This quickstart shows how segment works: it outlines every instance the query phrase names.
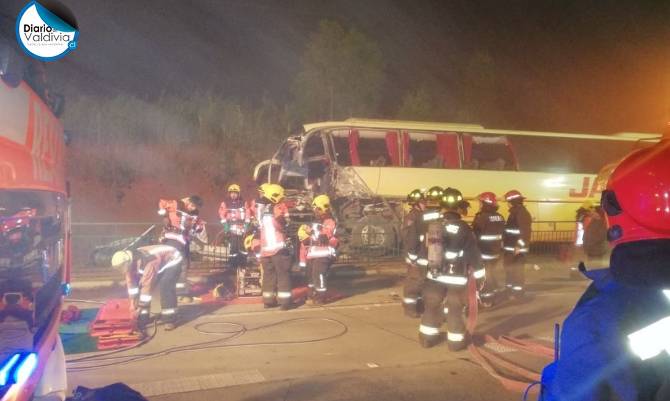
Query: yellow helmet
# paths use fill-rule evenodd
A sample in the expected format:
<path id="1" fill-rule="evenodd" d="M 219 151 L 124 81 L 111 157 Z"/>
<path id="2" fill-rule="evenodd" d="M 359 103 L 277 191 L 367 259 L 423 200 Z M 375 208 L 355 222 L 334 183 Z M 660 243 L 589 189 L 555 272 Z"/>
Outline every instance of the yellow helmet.
<path id="1" fill-rule="evenodd" d="M 310 237 L 310 232 L 309 234 L 310 229 L 308 225 L 302 224 L 299 228 L 297 233 L 299 241 L 303 241 Z"/>
<path id="2" fill-rule="evenodd" d="M 111 263 L 113 268 L 119 268 L 131 262 L 133 258 L 132 252 L 127 250 L 119 251 L 114 253 L 112 257 Z"/>
<path id="3" fill-rule="evenodd" d="M 284 188 L 277 184 L 263 184 L 259 189 L 261 196 L 269 200 L 273 203 L 277 203 L 281 201 L 284 197 Z"/>
<path id="4" fill-rule="evenodd" d="M 240 186 L 237 184 L 231 184 L 230 186 L 229 184 L 227 191 L 230 192 L 235 192 L 240 193 L 241 191 Z"/>
<path id="5" fill-rule="evenodd" d="M 594 207 L 593 202 L 589 201 L 591 200 L 587 200 L 582 203 L 581 208 L 586 209 L 592 209 Z"/>
<path id="6" fill-rule="evenodd" d="M 318 195 L 313 199 L 312 206 L 314 208 L 319 209 L 324 212 L 329 211 L 330 209 L 330 200 L 328 196 L 326 195 Z"/>

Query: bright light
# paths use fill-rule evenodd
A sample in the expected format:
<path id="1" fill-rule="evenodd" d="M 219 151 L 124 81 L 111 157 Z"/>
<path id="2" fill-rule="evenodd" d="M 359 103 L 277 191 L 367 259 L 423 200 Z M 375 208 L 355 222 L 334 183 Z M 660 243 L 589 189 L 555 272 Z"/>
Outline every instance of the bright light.
<path id="1" fill-rule="evenodd" d="M 557 188 L 564 187 L 566 186 L 565 181 L 566 180 L 565 176 L 557 176 L 559 177 L 548 178 L 550 179 L 545 179 L 543 182 L 543 186 L 550 188 Z"/>
<path id="2" fill-rule="evenodd" d="M 35 353 L 31 353 L 26 357 L 25 357 L 18 367 L 14 373 L 14 380 L 16 384 L 20 384 L 25 382 L 30 376 L 33 372 L 37 364 L 37 356 Z"/>
<path id="3" fill-rule="evenodd" d="M 4 365 L 0 370 L 0 386 L 4 386 L 7 384 L 8 380 L 9 373 L 12 368 L 19 358 L 21 354 L 14 354 Z"/>
<path id="4" fill-rule="evenodd" d="M 665 350 L 666 352 L 670 351 L 670 316 L 654 323 L 640 330 L 628 335 L 629 343 L 632 351 L 643 360 L 645 360 L 656 356 Z M 667 297 L 667 290 L 663 290 Z"/>
<path id="5" fill-rule="evenodd" d="M 670 289 L 666 289 L 662 290 L 663 293 L 668 299 L 670 302 Z"/>

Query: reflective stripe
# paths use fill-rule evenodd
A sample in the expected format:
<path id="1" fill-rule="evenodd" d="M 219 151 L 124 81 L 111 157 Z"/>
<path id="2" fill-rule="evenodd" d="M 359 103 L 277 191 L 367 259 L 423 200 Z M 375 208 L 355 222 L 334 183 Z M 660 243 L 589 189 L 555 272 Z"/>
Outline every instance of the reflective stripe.
<path id="1" fill-rule="evenodd" d="M 161 315 L 171 315 L 176 313 L 176 310 L 172 308 L 168 309 L 165 309 L 161 310 Z"/>
<path id="2" fill-rule="evenodd" d="M 139 288 L 128 288 L 128 295 L 130 296 L 134 296 L 138 294 L 139 294 Z"/>
<path id="3" fill-rule="evenodd" d="M 505 232 L 509 234 L 514 234 L 518 235 L 521 234 L 520 229 L 507 228 L 506 227 Z"/>
<path id="4" fill-rule="evenodd" d="M 467 277 L 459 276 L 442 275 L 438 276 L 433 276 L 431 272 L 428 272 L 427 277 L 428 278 L 442 283 L 456 285 L 467 285 Z"/>
<path id="5" fill-rule="evenodd" d="M 264 292 L 263 291 L 262 296 L 268 298 L 272 298 L 276 295 L 275 294 L 274 292 Z"/>
<path id="6" fill-rule="evenodd" d="M 425 235 L 421 234 L 419 237 L 419 241 L 422 242 L 425 240 Z"/>
<path id="7" fill-rule="evenodd" d="M 146 303 L 151 302 L 152 298 L 152 296 L 147 294 L 141 294 L 139 298 L 140 302 Z"/>
<path id="8" fill-rule="evenodd" d="M 432 327 L 421 324 L 419 328 L 419 332 L 425 335 L 433 336 L 434 335 L 439 335 L 439 328 Z"/>
<path id="9" fill-rule="evenodd" d="M 475 279 L 479 279 L 484 278 L 486 273 L 485 274 L 485 269 L 482 269 L 474 271 L 473 276 Z"/>
<path id="10" fill-rule="evenodd" d="M 484 260 L 491 260 L 498 259 L 499 257 L 499 255 L 496 255 L 482 254 L 481 257 Z"/>
<path id="11" fill-rule="evenodd" d="M 320 283 L 320 288 L 324 289 L 325 291 L 325 288 L 324 275 L 322 274 L 319 275 Z"/>
<path id="12" fill-rule="evenodd" d="M 409 264 L 413 264 L 414 262 L 407 257 L 405 258 L 405 262 Z"/>
<path id="13" fill-rule="evenodd" d="M 445 228 L 447 232 L 454 234 L 457 234 L 459 231 L 460 227 L 457 225 L 452 224 L 448 224 Z"/>
<path id="14" fill-rule="evenodd" d="M 316 291 L 319 292 L 325 292 L 328 290 L 325 288 L 317 288 Z"/>
<path id="15" fill-rule="evenodd" d="M 179 282 L 177 282 L 175 287 L 178 289 L 182 289 L 186 287 L 185 283 Z"/>
<path id="16" fill-rule="evenodd" d="M 176 251 L 176 257 L 174 257 L 171 261 L 167 263 L 159 269 L 158 273 L 160 274 L 161 273 L 165 270 L 169 268 L 173 267 L 179 264 L 183 259 L 180 253 Z"/>
<path id="17" fill-rule="evenodd" d="M 314 286 L 314 285 L 310 283 L 309 285 L 308 283 L 308 286 L 309 288 L 313 288 Z"/>
<path id="18" fill-rule="evenodd" d="M 582 222 L 577 222 L 577 226 L 576 237 L 575 245 L 583 245 L 584 230 L 584 226 Z"/>
<path id="19" fill-rule="evenodd" d="M 464 341 L 465 337 L 465 335 L 460 333 L 454 333 L 447 331 L 447 340 L 453 342 L 459 342 Z"/>
<path id="20" fill-rule="evenodd" d="M 514 247 L 510 247 L 506 246 L 507 247 L 503 247 L 504 250 L 514 252 L 515 250 L 515 248 Z"/>
<path id="21" fill-rule="evenodd" d="M 520 250 L 519 248 L 519 253 L 528 253 L 529 251 L 529 249 L 527 248 L 521 248 Z"/>
<path id="22" fill-rule="evenodd" d="M 418 259 L 418 256 L 415 254 L 409 253 L 409 251 L 407 255 L 409 259 L 414 260 Z"/>
<path id="23" fill-rule="evenodd" d="M 417 260 L 417 264 L 421 266 L 428 266 L 428 260 L 421 258 Z"/>
<path id="24" fill-rule="evenodd" d="M 523 287 L 519 286 L 512 286 L 512 288 L 511 286 L 512 290 L 517 291 L 522 291 L 523 289 Z"/>
<path id="25" fill-rule="evenodd" d="M 513 194 L 515 195 L 511 195 L 506 198 L 506 200 L 510 200 L 518 198 L 522 197 L 521 196 L 520 194 Z"/>
<path id="26" fill-rule="evenodd" d="M 455 252 L 454 252 L 449 251 L 445 252 L 445 257 L 448 259 L 456 259 L 459 255 L 459 253 Z"/>
<path id="27" fill-rule="evenodd" d="M 498 234 L 499 235 L 482 235 L 478 238 L 482 241 L 497 241 L 502 239 L 502 235 Z"/>
<path id="28" fill-rule="evenodd" d="M 307 254 L 307 258 L 313 258 L 330 257 L 332 253 L 331 248 L 327 247 L 310 247 Z"/>
<path id="29" fill-rule="evenodd" d="M 140 275 L 144 274 L 144 269 L 139 269 L 139 267 L 137 271 Z"/>
<path id="30" fill-rule="evenodd" d="M 448 307 L 444 307 L 443 310 L 443 312 L 445 315 L 448 314 L 449 310 Z"/>
<path id="31" fill-rule="evenodd" d="M 289 292 L 279 291 L 277 295 L 279 299 L 280 298 L 290 298 L 291 296 L 291 292 Z"/>
<path id="32" fill-rule="evenodd" d="M 524 241 L 522 239 L 518 239 L 517 243 L 522 247 L 524 247 L 526 245 Z"/>
<path id="33" fill-rule="evenodd" d="M 417 303 L 417 299 L 405 297 L 404 299 L 403 297 L 403 303 L 408 304 L 415 304 Z"/>
<path id="34" fill-rule="evenodd" d="M 145 309 L 141 309 L 143 310 L 140 310 L 140 314 L 143 315 L 147 315 L 149 314 L 149 310 Z"/>
<path id="35" fill-rule="evenodd" d="M 299 266 L 302 267 L 306 267 L 306 263 L 301 261 L 300 263 L 299 261 Z"/>
<path id="36" fill-rule="evenodd" d="M 423 221 L 430 221 L 435 220 L 440 218 L 440 213 L 438 212 L 429 212 L 431 213 L 427 213 L 423 214 L 422 219 L 423 217 Z"/>

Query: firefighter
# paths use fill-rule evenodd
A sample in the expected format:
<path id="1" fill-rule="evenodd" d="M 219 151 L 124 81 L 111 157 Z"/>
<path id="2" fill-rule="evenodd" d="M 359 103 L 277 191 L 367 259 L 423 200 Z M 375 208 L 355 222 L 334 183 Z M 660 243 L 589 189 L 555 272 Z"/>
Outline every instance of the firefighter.
<path id="1" fill-rule="evenodd" d="M 425 205 L 426 209 L 433 210 L 438 210 L 439 212 L 443 190 L 440 186 L 434 186 L 427 190 L 424 196 L 425 200 Z"/>
<path id="2" fill-rule="evenodd" d="M 327 273 L 336 255 L 335 251 L 337 244 L 337 240 L 335 236 L 336 230 L 336 222 L 331 212 L 330 200 L 327 195 L 318 195 L 313 200 L 312 205 L 315 215 L 315 221 L 310 225 L 301 225 L 298 234 L 299 238 L 303 238 L 303 242 L 306 246 L 307 251 L 306 255 L 309 277 L 308 277 L 311 290 L 310 297 L 313 304 L 319 305 L 324 303 L 327 289 Z"/>
<path id="3" fill-rule="evenodd" d="M 496 274 L 499 266 L 502 252 L 502 239 L 505 226 L 505 219 L 498 211 L 498 204 L 496 196 L 493 192 L 482 192 L 477 198 L 480 204 L 480 210 L 475 216 L 472 225 L 473 231 L 477 240 L 477 244 L 481 254 L 482 262 L 486 270 L 486 279 L 483 287 L 480 292 L 481 304 L 485 307 L 489 307 L 493 305 L 496 294 L 499 290 L 499 284 L 496 278 Z"/>
<path id="4" fill-rule="evenodd" d="M 529 247 L 531 235 L 531 225 L 532 219 L 530 214 L 523 203 L 524 198 L 520 192 L 516 190 L 510 190 L 504 196 L 509 206 L 509 213 L 503 234 L 504 266 L 506 274 L 506 286 L 513 297 L 521 297 L 524 293 L 525 278 L 524 265 L 526 256 L 529 251 Z"/>
<path id="5" fill-rule="evenodd" d="M 428 222 L 424 241 L 417 261 L 417 265 L 427 267 L 427 279 L 422 292 L 425 307 L 419 330 L 419 342 L 425 348 L 432 347 L 441 341 L 443 337 L 440 331 L 446 311 L 447 329 L 447 343 L 450 350 L 457 351 L 466 348 L 466 328 L 464 320 L 464 300 L 469 277 L 469 269 L 476 269 L 474 277 L 479 279 L 483 278 L 485 273 L 481 265 L 480 255 L 473 232 L 467 223 L 461 219 L 459 211 L 463 197 L 459 190 L 447 188 L 442 193 L 442 207 L 447 211 L 442 218 Z M 443 304 L 446 296 L 446 310 L 443 310 Z"/>
<path id="6" fill-rule="evenodd" d="M 420 242 L 420 234 L 423 234 L 422 225 L 422 217 L 425 210 L 425 204 L 424 193 L 420 190 L 416 189 L 409 193 L 407 197 L 407 201 L 411 208 L 404 218 L 402 229 L 402 237 L 403 249 L 407 266 L 407 274 L 403 286 L 403 309 L 405 315 L 414 318 L 419 318 L 421 308 L 419 304 L 422 286 L 425 280 L 426 273 L 425 268 L 417 265 L 418 253 Z"/>
<path id="7" fill-rule="evenodd" d="M 261 190 L 260 197 L 255 206 L 259 226 L 260 252 L 260 258 L 263 269 L 263 279 L 262 286 L 264 307 L 275 307 L 278 302 L 282 310 L 288 310 L 291 305 L 291 287 L 290 274 L 291 260 L 286 230 L 288 223 L 288 209 L 282 201 L 284 197 L 284 188 L 277 184 L 265 184 Z"/>
<path id="8" fill-rule="evenodd" d="M 181 272 L 184 246 L 179 241 L 167 239 L 165 244 L 145 246 L 132 250 L 117 251 L 112 258 L 112 266 L 122 271 L 124 275 L 133 312 L 137 315 L 137 323 L 140 330 L 144 329 L 149 322 L 153 287 L 158 283 L 160 290 L 161 311 L 160 318 L 164 325 L 165 330 L 175 330 L 177 322 L 177 297 L 176 284 Z"/>
<path id="9" fill-rule="evenodd" d="M 543 388 L 542 401 L 571 400 L 587 401 L 604 400 L 670 400 L 670 356 L 670 336 L 667 331 L 670 324 L 670 200 L 670 141 L 663 141 L 652 147 L 636 151 L 622 160 L 612 173 L 600 200 L 608 223 L 608 238 L 613 247 L 609 268 L 587 271 L 582 265 L 581 270 L 593 281 L 563 324 L 558 360 L 544 369 L 542 380 Z"/>
<path id="10" fill-rule="evenodd" d="M 220 221 L 223 226 L 223 232 L 227 239 L 229 246 L 229 256 L 230 264 L 234 269 L 244 264 L 246 253 L 243 247 L 243 239 L 249 227 L 250 221 L 250 214 L 246 204 L 241 195 L 241 190 L 239 184 L 232 184 L 227 188 L 228 196 L 226 200 L 221 202 L 218 213 L 219 213 Z"/>
<path id="11" fill-rule="evenodd" d="M 181 275 L 176 284 L 177 292 L 178 296 L 185 296 L 189 295 L 189 288 L 187 278 L 187 273 L 190 266 L 190 244 L 192 239 L 196 237 L 203 242 L 207 243 L 206 223 L 199 216 L 199 211 L 203 205 L 203 199 L 196 195 L 192 195 L 177 201 L 160 199 L 158 214 L 164 217 L 164 224 L 163 241 L 170 240 L 180 243 L 183 247 L 183 255 Z"/>

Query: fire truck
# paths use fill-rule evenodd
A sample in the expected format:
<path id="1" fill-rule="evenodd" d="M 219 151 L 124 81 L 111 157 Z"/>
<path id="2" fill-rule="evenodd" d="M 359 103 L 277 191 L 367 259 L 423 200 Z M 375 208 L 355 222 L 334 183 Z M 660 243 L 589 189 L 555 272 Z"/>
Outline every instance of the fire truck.
<path id="1" fill-rule="evenodd" d="M 67 386 L 64 351 L 58 332 L 63 297 L 69 292 L 70 242 L 69 204 L 64 171 L 64 141 L 63 128 L 57 117 L 61 102 L 49 93 L 39 64 L 33 66 L 8 43 L 0 38 L 0 400 L 5 401 L 42 400 L 64 400 Z"/>

